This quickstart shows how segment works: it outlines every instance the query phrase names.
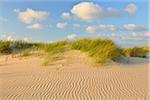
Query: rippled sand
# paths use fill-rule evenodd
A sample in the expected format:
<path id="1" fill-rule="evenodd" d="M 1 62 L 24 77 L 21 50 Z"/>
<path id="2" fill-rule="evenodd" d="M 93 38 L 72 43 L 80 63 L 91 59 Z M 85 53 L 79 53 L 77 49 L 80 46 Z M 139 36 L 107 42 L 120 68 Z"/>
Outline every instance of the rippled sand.
<path id="1" fill-rule="evenodd" d="M 148 65 L 146 62 L 142 63 L 135 63 L 143 60 L 137 59 L 139 60 L 132 60 L 133 64 L 113 64 L 102 67 L 97 68 L 91 63 L 87 57 L 81 53 L 76 51 L 72 51 L 74 52 L 69 52 L 65 54 L 66 58 L 59 61 L 49 66 L 41 66 L 41 58 L 39 57 L 16 58 L 8 58 L 0 57 L 0 99 L 3 100 L 61 100 L 119 100 L 148 100 Z"/>

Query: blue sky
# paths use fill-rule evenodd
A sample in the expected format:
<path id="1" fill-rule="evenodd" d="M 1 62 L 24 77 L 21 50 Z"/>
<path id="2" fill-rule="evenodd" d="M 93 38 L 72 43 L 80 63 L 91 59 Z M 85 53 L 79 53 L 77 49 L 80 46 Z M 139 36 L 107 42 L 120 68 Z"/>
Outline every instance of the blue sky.
<path id="1" fill-rule="evenodd" d="M 87 38 L 108 38 L 113 40 L 120 46 L 126 47 L 135 46 L 143 46 L 148 45 L 148 40 L 150 36 L 148 29 L 148 6 L 149 2 L 145 0 L 141 2 L 142 1 L 136 0 L 125 0 L 124 2 L 121 0 L 110 0 L 110 3 L 103 0 L 83 0 L 85 1 L 79 0 L 72 0 L 72 3 L 67 0 L 52 1 L 44 0 L 43 2 L 39 0 L 37 1 L 34 0 L 30 1 L 22 2 L 18 0 L 12 1 L 8 1 L 10 0 L 4 1 L 0 0 L 0 39 L 3 40 L 20 40 L 20 39 L 28 41 L 38 41 L 47 42 L 60 40 L 67 39 L 72 40 L 70 39 Z"/>

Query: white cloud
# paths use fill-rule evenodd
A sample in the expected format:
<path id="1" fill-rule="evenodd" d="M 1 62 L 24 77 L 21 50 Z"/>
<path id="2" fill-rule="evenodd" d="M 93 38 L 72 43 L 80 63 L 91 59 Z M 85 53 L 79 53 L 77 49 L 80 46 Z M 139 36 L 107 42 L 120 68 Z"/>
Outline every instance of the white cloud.
<path id="1" fill-rule="evenodd" d="M 86 28 L 86 32 L 87 31 L 90 33 L 95 33 L 97 31 L 97 27 L 93 26 L 89 26 Z"/>
<path id="2" fill-rule="evenodd" d="M 144 37 L 146 37 L 150 38 L 150 33 L 149 32 L 145 32 L 147 33 L 144 33 Z"/>
<path id="3" fill-rule="evenodd" d="M 124 27 L 126 30 L 135 30 L 137 27 L 137 25 L 133 24 L 125 24 Z"/>
<path id="4" fill-rule="evenodd" d="M 112 33 L 111 36 L 114 37 L 117 35 L 114 33 Z"/>
<path id="5" fill-rule="evenodd" d="M 9 36 L 5 39 L 8 41 L 14 41 L 15 39 L 11 36 Z"/>
<path id="6" fill-rule="evenodd" d="M 126 24 L 123 26 L 125 30 L 134 31 L 140 32 L 143 31 L 147 31 L 147 28 L 140 26 L 139 26 L 135 24 Z"/>
<path id="7" fill-rule="evenodd" d="M 39 30 L 44 28 L 45 27 L 41 24 L 38 23 L 34 24 L 27 26 L 27 28 L 32 29 L 34 29 Z"/>
<path id="8" fill-rule="evenodd" d="M 135 33 L 134 31 L 132 34 L 133 37 L 136 37 L 137 35 L 136 31 Z"/>
<path id="9" fill-rule="evenodd" d="M 131 46 L 142 46 L 147 44 L 149 39 L 150 39 L 150 33 L 148 32 L 143 32 L 145 33 L 141 32 L 142 33 L 138 32 L 134 32 L 130 34 L 113 34 L 115 33 L 109 34 L 97 34 L 98 39 L 99 38 L 106 39 L 104 38 L 108 39 L 112 39 L 115 43 L 116 41 L 117 45 L 122 46 L 120 47 Z"/>
<path id="10" fill-rule="evenodd" d="M 82 2 L 78 4 L 72 7 L 74 8 L 71 9 L 71 13 L 75 15 L 78 18 L 84 21 L 94 21 L 99 19 L 110 18 L 117 18 L 125 16 L 123 15 L 129 14 L 129 16 L 131 16 L 135 15 L 137 9 L 136 5 L 131 3 L 132 4 L 127 5 L 127 7 L 123 9 L 120 10 L 119 8 L 119 10 L 111 7 L 106 8 L 108 9 L 103 9 L 100 5 L 90 2 Z"/>
<path id="11" fill-rule="evenodd" d="M 19 11 L 21 10 L 17 8 L 17 9 L 12 10 L 17 13 L 21 12 Z"/>
<path id="12" fill-rule="evenodd" d="M 130 4 L 129 3 L 125 9 L 125 12 L 126 10 L 129 15 L 130 16 L 134 16 L 137 10 L 137 8 L 135 4 L 131 3 Z"/>
<path id="13" fill-rule="evenodd" d="M 80 3 L 74 6 L 71 10 L 71 12 L 79 18 L 84 21 L 91 21 L 96 20 L 100 18 L 103 18 L 104 17 L 103 13 L 103 9 L 98 5 L 91 2 L 84 2 Z"/>
<path id="14" fill-rule="evenodd" d="M 113 34 L 109 34 L 105 33 L 107 34 L 97 34 L 97 37 L 103 39 L 110 39 L 114 41 L 120 40 L 120 36 L 119 38 L 118 34 L 112 33 Z"/>
<path id="15" fill-rule="evenodd" d="M 130 36 L 137 38 L 141 38 L 141 37 L 145 38 L 149 38 L 150 37 L 150 33 L 148 32 L 134 32 L 130 34 L 132 35 Z"/>
<path id="16" fill-rule="evenodd" d="M 123 37 L 122 40 L 127 41 L 133 41 L 131 42 L 135 41 L 137 41 L 133 43 L 135 43 L 139 41 L 143 42 L 144 41 L 148 41 L 150 37 L 150 33 L 145 31 L 146 32 L 133 32 L 130 34 Z"/>
<path id="17" fill-rule="evenodd" d="M 116 32 L 117 30 L 116 26 L 114 25 L 106 25 L 104 29 L 104 30 L 113 31 L 111 32 Z"/>
<path id="18" fill-rule="evenodd" d="M 107 31 L 116 32 L 117 31 L 117 27 L 114 25 L 97 25 L 95 26 L 90 26 L 86 27 L 86 31 L 88 31 L 90 33 L 94 33 L 98 31 Z"/>
<path id="19" fill-rule="evenodd" d="M 26 37 L 22 39 L 26 42 L 31 42 L 32 40 Z"/>
<path id="20" fill-rule="evenodd" d="M 67 36 L 67 39 L 72 40 L 76 39 L 77 37 L 77 35 L 75 34 L 71 34 Z"/>
<path id="21" fill-rule="evenodd" d="M 62 29 L 66 28 L 68 24 L 66 23 L 57 23 L 56 26 L 57 28 Z"/>
<path id="22" fill-rule="evenodd" d="M 41 11 L 36 11 L 32 9 L 28 8 L 27 9 L 27 10 L 23 12 L 21 12 L 21 11 L 16 9 L 15 11 L 18 12 L 18 17 L 23 23 L 28 24 L 32 24 L 36 22 L 38 22 L 47 18 L 49 14 L 47 12 Z"/>
<path id="23" fill-rule="evenodd" d="M 71 19 L 71 17 L 70 13 L 64 12 L 63 14 L 62 12 L 61 18 L 66 19 Z"/>

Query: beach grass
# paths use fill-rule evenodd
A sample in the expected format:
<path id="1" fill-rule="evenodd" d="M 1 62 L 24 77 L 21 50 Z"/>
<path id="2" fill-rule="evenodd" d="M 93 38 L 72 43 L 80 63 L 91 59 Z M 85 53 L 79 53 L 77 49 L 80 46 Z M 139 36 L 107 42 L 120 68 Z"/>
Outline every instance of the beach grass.
<path id="1" fill-rule="evenodd" d="M 20 56 L 22 57 L 26 57 L 31 55 L 31 50 L 30 49 L 26 49 L 22 51 L 21 50 Z"/>
<path id="2" fill-rule="evenodd" d="M 84 53 L 88 54 L 88 56 L 92 58 L 95 63 L 104 64 L 110 61 L 116 61 L 121 58 L 119 57 L 122 55 L 132 57 L 145 57 L 145 53 L 149 51 L 150 50 L 149 47 L 143 47 L 137 48 L 139 47 L 129 48 L 119 48 L 112 40 L 106 39 L 93 39 L 86 38 L 82 39 L 79 39 L 74 41 L 70 41 L 64 40 L 51 43 L 39 43 L 20 41 L 0 41 L 0 53 L 3 54 L 9 54 L 20 53 L 21 56 L 24 57 L 29 56 L 31 53 L 31 51 L 39 51 L 39 50 L 43 51 L 45 56 L 44 57 L 43 65 L 48 65 L 52 62 L 58 60 L 58 58 L 64 57 L 63 56 L 66 51 L 73 50 L 78 50 L 83 52 Z"/>
<path id="3" fill-rule="evenodd" d="M 146 53 L 150 51 L 144 47 L 135 47 L 133 48 L 128 48 L 122 49 L 122 55 L 130 57 L 146 57 Z"/>
<path id="4" fill-rule="evenodd" d="M 3 54 L 10 54 L 12 51 L 13 50 L 9 47 L 11 42 L 9 41 L 0 41 L 0 53 Z"/>
<path id="5" fill-rule="evenodd" d="M 61 58 L 63 56 L 64 52 L 69 50 L 70 46 L 70 43 L 67 41 L 59 41 L 54 43 L 44 44 L 45 45 L 41 46 L 41 49 L 43 49 L 45 53 L 45 57 L 42 65 L 46 66 L 52 63 L 53 62 L 58 60 L 58 58 Z"/>
<path id="6" fill-rule="evenodd" d="M 84 52 L 87 52 L 89 56 L 93 58 L 93 60 L 97 63 L 99 63 L 103 64 L 110 60 L 117 61 L 115 60 L 119 59 L 121 52 L 120 54 L 120 50 L 114 42 L 110 40 L 96 39 L 81 39 L 79 40 L 78 40 L 72 43 L 72 49 L 80 50 Z"/>

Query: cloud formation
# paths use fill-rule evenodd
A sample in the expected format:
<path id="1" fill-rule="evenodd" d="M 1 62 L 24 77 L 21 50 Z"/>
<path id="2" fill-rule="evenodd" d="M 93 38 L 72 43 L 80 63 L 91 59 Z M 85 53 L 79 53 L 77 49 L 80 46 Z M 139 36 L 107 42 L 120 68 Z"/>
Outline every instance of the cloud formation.
<path id="1" fill-rule="evenodd" d="M 117 31 L 117 27 L 114 25 L 98 25 L 94 26 L 90 26 L 86 27 L 86 31 L 90 33 L 94 33 L 98 31 L 107 31 L 116 32 Z"/>
<path id="2" fill-rule="evenodd" d="M 22 12 L 18 9 L 13 10 L 18 13 L 18 17 L 20 20 L 21 21 L 26 24 L 32 24 L 36 22 L 38 22 L 47 18 L 49 14 L 48 12 L 42 11 L 36 11 L 32 9 L 28 8 L 27 9 L 27 10 Z"/>
<path id="3" fill-rule="evenodd" d="M 150 38 L 150 33 L 148 32 L 132 32 L 131 35 L 132 37 L 137 38 Z"/>
<path id="4" fill-rule="evenodd" d="M 71 17 L 70 13 L 64 12 L 63 14 L 62 12 L 61 18 L 66 19 L 71 19 Z"/>
<path id="5" fill-rule="evenodd" d="M 90 21 L 95 20 L 101 18 L 103 18 L 103 12 L 102 8 L 98 5 L 91 2 L 84 2 L 80 3 L 76 5 L 71 9 L 71 13 L 72 13 L 82 20 L 86 21 Z"/>
<path id="6" fill-rule="evenodd" d="M 90 33 L 95 33 L 97 31 L 97 27 L 93 26 L 88 26 L 87 28 L 86 26 L 86 31 Z"/>
<path id="7" fill-rule="evenodd" d="M 147 41 L 147 43 L 150 37 L 150 33 L 146 32 L 138 33 L 140 32 L 134 32 L 129 35 L 124 36 L 122 39 L 122 40 L 129 41 Z"/>
<path id="8" fill-rule="evenodd" d="M 21 11 L 19 10 L 21 9 L 17 8 L 13 10 L 14 12 L 19 13 Z"/>
<path id="9" fill-rule="evenodd" d="M 125 9 L 125 12 L 126 10 L 129 15 L 130 16 L 134 16 L 137 10 L 137 8 L 135 4 L 131 3 L 130 4 L 129 3 Z"/>
<path id="10" fill-rule="evenodd" d="M 143 31 L 147 31 L 147 28 L 140 26 L 139 26 L 135 24 L 126 24 L 123 26 L 125 30 L 132 31 L 140 32 Z"/>
<path id="11" fill-rule="evenodd" d="M 39 30 L 44 28 L 45 27 L 41 24 L 38 23 L 34 24 L 27 26 L 27 28 L 32 29 L 34 29 Z"/>
<path id="12" fill-rule="evenodd" d="M 149 32 L 145 32 L 147 33 L 144 33 L 144 37 L 150 38 L 150 33 Z"/>
<path id="13" fill-rule="evenodd" d="M 130 16 L 132 16 L 136 13 L 137 9 L 136 5 L 132 3 L 127 5 L 127 7 L 121 10 L 120 10 L 110 7 L 106 9 L 103 9 L 100 5 L 90 2 L 82 2 L 78 4 L 72 7 L 74 8 L 71 9 L 71 13 L 75 15 L 78 18 L 84 21 L 94 21 L 99 19 L 110 18 L 117 18 L 122 17 L 127 14 Z"/>
<path id="14" fill-rule="evenodd" d="M 125 24 L 124 27 L 126 30 L 134 30 L 138 27 L 134 24 Z"/>
<path id="15" fill-rule="evenodd" d="M 66 23 L 58 23 L 57 22 L 56 27 L 60 29 L 65 29 L 66 28 L 68 24 Z"/>

